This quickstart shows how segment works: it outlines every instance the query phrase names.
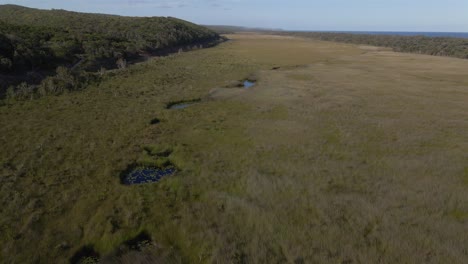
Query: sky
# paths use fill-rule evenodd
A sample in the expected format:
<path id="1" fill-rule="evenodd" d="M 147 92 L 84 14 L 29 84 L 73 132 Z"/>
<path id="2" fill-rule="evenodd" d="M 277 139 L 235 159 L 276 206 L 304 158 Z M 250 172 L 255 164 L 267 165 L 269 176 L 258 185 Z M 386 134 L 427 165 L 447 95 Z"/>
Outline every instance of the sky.
<path id="1" fill-rule="evenodd" d="M 234 25 L 239 26 L 293 30 L 354 31 L 409 31 L 450 32 L 468 32 L 468 0 L 171 0 L 9 0 L 0 0 L 0 4 L 13 4 L 44 9 L 62 9 L 75 11 L 112 14 L 131 16 L 171 16 L 176 17 L 200 24 L 211 25 Z"/>

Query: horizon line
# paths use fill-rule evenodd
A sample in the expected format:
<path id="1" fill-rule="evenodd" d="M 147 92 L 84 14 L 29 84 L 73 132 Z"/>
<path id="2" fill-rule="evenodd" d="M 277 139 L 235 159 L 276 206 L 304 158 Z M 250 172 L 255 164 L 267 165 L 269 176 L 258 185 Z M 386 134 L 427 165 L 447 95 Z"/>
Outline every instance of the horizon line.
<path id="1" fill-rule="evenodd" d="M 248 29 L 252 29 L 274 31 L 282 31 L 305 32 L 332 32 L 337 33 L 356 32 L 369 33 L 367 32 L 384 33 L 455 33 L 468 34 L 468 31 L 438 31 L 416 30 L 406 30 L 402 31 L 398 30 L 354 30 L 332 29 L 329 30 L 325 29 L 286 29 L 279 27 L 267 27 L 245 26 L 236 25 L 220 24 L 212 24 L 200 23 L 176 16 L 155 16 L 133 15 L 132 16 L 113 13 L 107 13 L 88 11 L 85 12 L 65 9 L 61 8 L 41 8 L 33 7 L 22 5 L 6 3 L 4 4 L 0 4 L 0 6 L 14 6 L 33 9 L 39 10 L 50 11 L 54 10 L 88 14 L 105 15 L 128 17 L 148 18 L 153 17 L 171 17 L 180 19 L 196 24 L 203 26 L 218 26 L 235 27 Z"/>

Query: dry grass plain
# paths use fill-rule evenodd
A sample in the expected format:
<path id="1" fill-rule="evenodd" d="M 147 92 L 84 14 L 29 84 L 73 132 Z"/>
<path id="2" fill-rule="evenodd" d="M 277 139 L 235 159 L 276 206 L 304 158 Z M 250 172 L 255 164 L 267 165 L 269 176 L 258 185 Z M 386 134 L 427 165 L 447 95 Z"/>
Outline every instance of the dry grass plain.
<path id="1" fill-rule="evenodd" d="M 396 53 L 386 50 L 295 38 L 248 34 L 227 36 L 232 40 L 215 48 L 169 56 L 131 67 L 84 91 L 27 102 L 14 102 L 0 107 L 1 180 L 0 259 L 13 263 L 40 262 L 66 262 L 85 245 L 92 247 L 104 262 L 138 263 L 468 263 L 468 89 L 467 60 Z M 122 186 L 118 175 L 129 163 L 150 158 L 143 150 L 145 146 L 168 147 L 173 151 L 169 158 L 180 169 L 179 173 L 156 184 L 136 186 Z M 151 237 L 152 244 L 141 252 L 118 252 L 121 244 L 142 232 Z M 202 102 L 182 110 L 166 110 L 165 106 L 168 102 L 201 97 Z M 250 89 L 222 88 L 235 81 L 254 74 L 258 83 Z M 157 125 L 149 125 L 150 120 L 156 117 L 163 121 Z"/>

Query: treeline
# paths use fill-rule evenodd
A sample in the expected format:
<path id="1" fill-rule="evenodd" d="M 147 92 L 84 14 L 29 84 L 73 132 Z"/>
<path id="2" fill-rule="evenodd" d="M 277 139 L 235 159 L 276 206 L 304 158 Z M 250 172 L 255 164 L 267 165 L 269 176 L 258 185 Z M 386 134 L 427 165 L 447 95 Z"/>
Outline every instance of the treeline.
<path id="1" fill-rule="evenodd" d="M 294 36 L 311 38 L 320 40 L 338 42 L 386 47 L 392 48 L 394 51 L 401 52 L 414 53 L 441 56 L 447 56 L 465 59 L 468 59 L 468 39 L 445 37 L 408 36 L 388 35 L 378 35 L 360 34 L 342 33 L 320 32 L 275 32 L 274 34 L 290 35 Z"/>
<path id="2" fill-rule="evenodd" d="M 233 34 L 237 32 L 245 32 L 249 31 L 249 29 L 245 27 L 236 26 L 214 25 L 206 25 L 204 26 L 218 33 L 219 34 Z"/>
<path id="3" fill-rule="evenodd" d="M 69 75 L 69 80 L 72 76 L 74 81 L 66 85 L 67 89 L 78 89 L 85 85 L 82 81 L 93 79 L 91 73 L 107 69 L 122 68 L 126 66 L 127 62 L 138 61 L 148 56 L 159 55 L 178 50 L 202 45 L 206 46 L 216 44 L 220 39 L 218 34 L 206 28 L 179 19 L 168 17 L 126 17 L 110 15 L 77 13 L 61 10 L 41 10 L 12 5 L 0 5 L 0 95 L 6 95 L 11 96 L 17 94 L 24 96 L 26 90 L 34 91 L 38 95 L 40 87 L 48 86 L 52 83 L 63 84 L 64 75 Z M 43 94 L 50 90 L 54 95 L 63 91 L 62 87 L 43 89 Z M 58 78 L 51 81 L 54 76 Z M 48 85 L 44 84 L 47 80 Z"/>
<path id="4" fill-rule="evenodd" d="M 246 32 L 264 33 L 268 34 L 269 33 L 278 31 L 282 31 L 282 29 L 275 29 L 263 28 L 243 27 L 239 26 L 219 25 L 206 25 L 204 26 L 214 31 L 219 34 L 232 34 Z"/>

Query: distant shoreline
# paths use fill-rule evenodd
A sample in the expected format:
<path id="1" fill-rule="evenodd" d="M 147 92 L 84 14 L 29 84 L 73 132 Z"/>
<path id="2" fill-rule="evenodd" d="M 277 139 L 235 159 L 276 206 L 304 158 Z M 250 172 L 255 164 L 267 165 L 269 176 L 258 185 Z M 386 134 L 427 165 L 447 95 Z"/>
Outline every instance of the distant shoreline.
<path id="1" fill-rule="evenodd" d="M 408 35 L 411 32 L 385 32 L 385 35 L 381 32 L 359 32 L 309 32 L 292 31 L 288 32 L 275 32 L 275 34 L 289 36 L 303 37 L 325 41 L 340 42 L 353 44 L 392 48 L 395 52 L 401 52 L 439 56 L 445 56 L 463 59 L 468 59 L 468 38 L 441 36 L 434 36 L 435 32 L 430 36 L 421 35 L 429 32 L 414 32 L 415 35 Z M 397 35 L 397 33 L 404 34 L 406 35 Z"/>
<path id="2" fill-rule="evenodd" d="M 408 36 L 416 36 L 437 37 L 444 37 L 463 38 L 468 39 L 468 32 L 417 32 L 395 31 L 317 31 L 301 30 L 296 31 L 290 31 L 290 32 L 313 33 L 339 33 L 356 34 L 379 35 L 385 35 Z"/>
<path id="3" fill-rule="evenodd" d="M 414 36 L 437 37 L 444 37 L 459 38 L 468 39 L 468 32 L 443 32 L 415 31 L 357 31 L 335 30 L 294 30 L 282 29 L 254 28 L 235 26 L 211 25 L 204 25 L 207 27 L 220 33 L 248 32 L 250 31 L 257 32 L 283 32 L 306 33 L 341 33 L 345 34 L 368 35 L 373 35 L 406 36 Z"/>

